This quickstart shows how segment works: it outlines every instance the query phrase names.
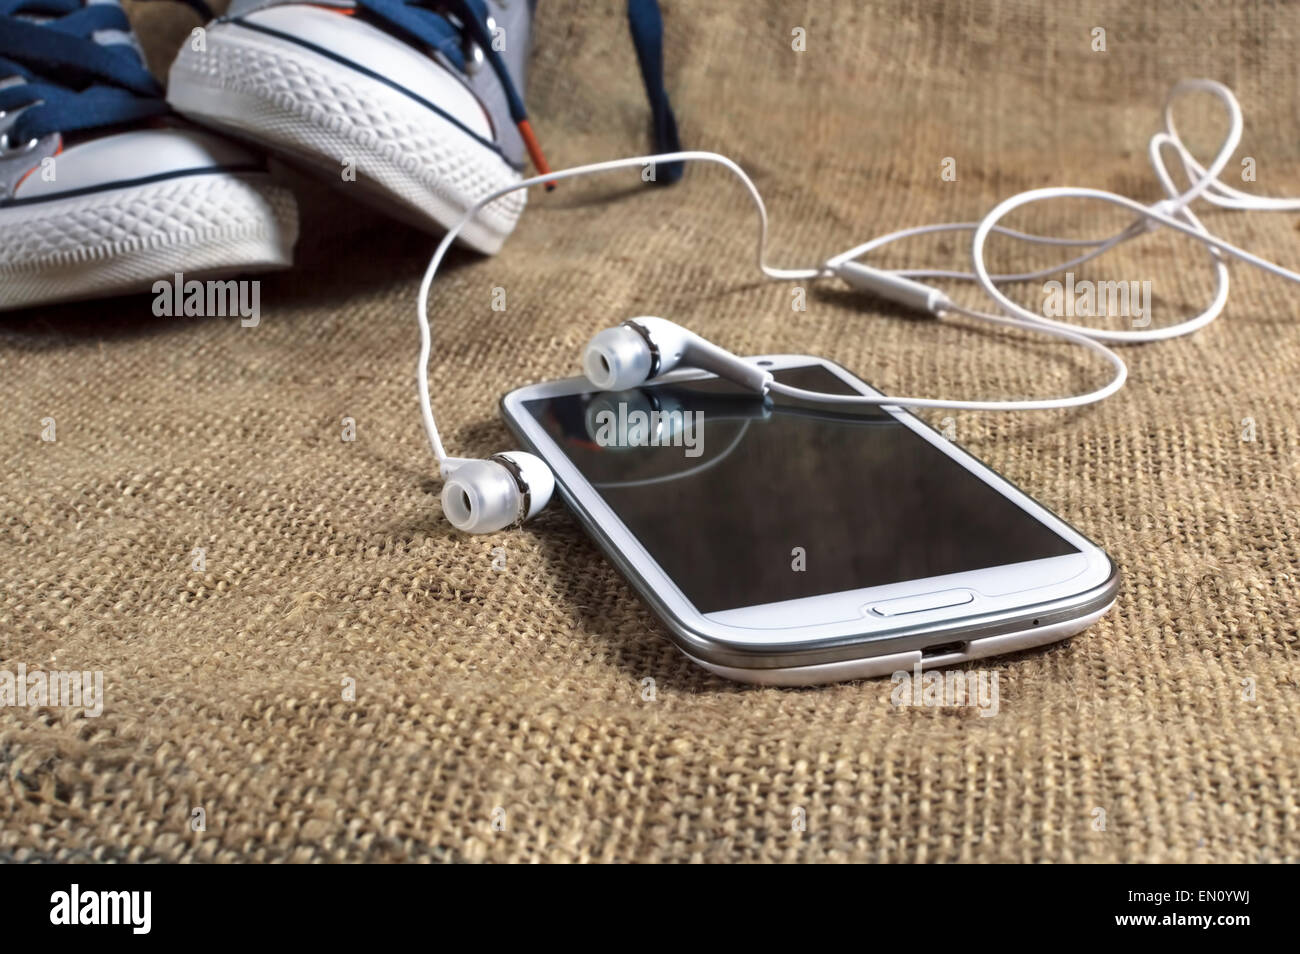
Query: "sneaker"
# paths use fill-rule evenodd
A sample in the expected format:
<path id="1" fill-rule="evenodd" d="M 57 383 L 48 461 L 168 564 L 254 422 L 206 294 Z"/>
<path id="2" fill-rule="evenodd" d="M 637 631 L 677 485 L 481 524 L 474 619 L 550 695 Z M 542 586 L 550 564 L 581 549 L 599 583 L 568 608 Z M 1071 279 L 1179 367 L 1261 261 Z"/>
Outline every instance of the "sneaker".
<path id="1" fill-rule="evenodd" d="M 171 117 L 161 88 L 148 71 L 126 16 L 115 0 L 0 0 L 0 310 L 65 300 L 111 295 L 146 289 L 154 279 L 179 273 L 211 276 L 289 266 L 297 230 L 296 208 L 290 192 L 272 183 L 262 161 L 247 150 L 213 134 L 181 127 Z"/>
<path id="2" fill-rule="evenodd" d="M 229 12 L 182 48 L 171 69 L 167 99 L 176 110 L 198 122 L 296 159 L 337 184 L 345 183 L 392 215 L 437 234 L 454 225 L 474 202 L 493 191 L 519 181 L 528 158 L 541 175 L 549 170 L 522 103 L 535 5 L 531 0 L 315 0 L 311 4 L 287 0 L 234 0 Z M 677 149 L 675 125 L 663 86 L 660 57 L 662 26 L 655 0 L 629 0 L 629 19 L 654 111 L 657 144 Z M 488 206 L 460 235 L 465 244 L 488 255 L 497 252 L 526 207 L 522 190 Z"/>

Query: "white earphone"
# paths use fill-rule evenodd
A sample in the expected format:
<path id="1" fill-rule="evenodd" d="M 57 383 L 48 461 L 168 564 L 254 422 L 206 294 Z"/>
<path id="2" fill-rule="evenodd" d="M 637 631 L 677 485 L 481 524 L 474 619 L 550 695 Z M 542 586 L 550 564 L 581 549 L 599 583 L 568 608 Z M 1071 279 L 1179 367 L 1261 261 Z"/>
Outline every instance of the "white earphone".
<path id="1" fill-rule="evenodd" d="M 1167 198 L 1149 205 L 1103 190 L 1065 187 L 1030 190 L 1003 201 L 978 222 L 934 224 L 889 233 L 838 254 L 817 268 L 779 269 L 766 265 L 767 212 L 759 192 L 744 171 L 729 158 L 712 152 L 686 151 L 601 162 L 535 176 L 496 191 L 479 200 L 442 239 L 429 264 L 419 290 L 418 315 L 421 338 L 417 384 L 424 426 L 443 478 L 442 507 L 454 527 L 470 532 L 491 532 L 532 517 L 546 505 L 554 489 L 554 477 L 546 463 L 532 454 L 513 450 L 481 461 L 447 456 L 432 413 L 428 384 L 431 333 L 426 304 L 434 276 L 453 241 L 484 207 L 509 193 L 543 183 L 663 162 L 697 161 L 723 165 L 740 180 L 757 208 L 759 223 L 757 265 L 772 280 L 808 280 L 836 276 L 848 284 L 906 307 L 941 317 L 954 314 L 1057 337 L 1080 345 L 1107 360 L 1115 370 L 1109 383 L 1090 392 L 1058 398 L 992 401 L 830 394 L 790 387 L 774 380 L 769 372 L 661 317 L 637 317 L 595 335 L 583 353 L 583 373 L 597 389 L 616 391 L 636 387 L 682 366 L 707 370 L 758 394 L 772 393 L 824 403 L 974 410 L 1044 410 L 1094 404 L 1121 389 L 1128 373 L 1122 358 L 1101 342 L 1148 342 L 1189 334 L 1216 319 L 1226 306 L 1229 278 L 1224 256 L 1234 257 L 1290 281 L 1300 282 L 1300 274 L 1256 256 L 1213 235 L 1187 207 L 1198 197 L 1224 208 L 1267 211 L 1300 210 L 1300 199 L 1252 196 L 1218 180 L 1240 142 L 1244 121 L 1232 91 L 1212 80 L 1180 81 L 1170 92 L 1164 111 L 1165 128 L 1150 139 L 1149 158 Z M 1041 279 L 1096 258 L 1118 245 L 1160 227 L 1171 228 L 1204 244 L 1217 281 L 1214 299 L 1201 315 L 1161 328 L 1120 331 L 1079 327 L 1028 310 L 1006 297 L 997 284 Z M 1054 198 L 1094 198 L 1132 211 L 1138 217 L 1123 230 L 1102 240 L 1033 235 L 1005 228 L 997 223 L 1015 208 Z M 971 231 L 973 273 L 931 269 L 883 270 L 856 261 L 859 257 L 906 237 L 948 231 Z M 1229 132 L 1209 168 L 1201 166 L 1180 140 L 1171 117 L 1175 100 L 1194 91 L 1214 95 L 1228 112 Z M 1018 274 L 992 275 L 983 258 L 988 235 L 995 233 L 1023 241 L 1087 250 L 1051 268 Z M 974 280 L 1004 313 L 992 314 L 955 304 L 944 292 L 917 279 Z M 1166 146 L 1177 154 L 1189 184 L 1180 194 L 1162 158 Z"/>
<path id="2" fill-rule="evenodd" d="M 549 501 L 554 489 L 554 477 L 548 465 L 533 454 L 516 451 L 497 454 L 485 460 L 463 459 L 444 463 L 445 482 L 441 497 L 444 513 L 452 524 L 461 530 L 473 533 L 489 533 L 535 516 Z"/>
<path id="3" fill-rule="evenodd" d="M 744 360 L 672 322 L 658 317 L 644 316 L 627 320 L 619 326 L 602 331 L 592 338 L 583 355 L 583 371 L 594 386 L 604 391 L 620 391 L 639 386 L 682 365 L 709 371 L 758 393 L 765 393 L 772 382 L 771 372 Z"/>

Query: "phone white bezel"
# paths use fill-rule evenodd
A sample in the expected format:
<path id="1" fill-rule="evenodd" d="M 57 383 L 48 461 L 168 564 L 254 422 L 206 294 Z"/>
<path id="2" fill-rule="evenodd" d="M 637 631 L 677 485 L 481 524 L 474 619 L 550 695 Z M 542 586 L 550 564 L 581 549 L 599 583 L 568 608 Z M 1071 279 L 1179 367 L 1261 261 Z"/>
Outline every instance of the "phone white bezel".
<path id="1" fill-rule="evenodd" d="M 694 658 L 727 664 L 777 666 L 895 652 L 959 630 L 977 635 L 997 634 L 1031 607 L 1040 608 L 1044 623 L 1080 617 L 1113 600 L 1116 573 L 1103 550 L 1012 484 L 904 409 L 888 405 L 883 410 L 1080 549 L 1077 554 L 710 613 L 700 613 L 524 406 L 528 401 L 593 391 L 585 377 L 528 385 L 503 397 L 501 404 L 508 423 L 527 445 L 553 468 L 561 493 L 642 592 L 666 618 L 683 649 Z M 890 600 L 951 590 L 969 590 L 976 596 L 971 602 L 890 617 L 873 615 L 869 607 Z M 880 394 L 833 361 L 806 355 L 764 355 L 750 359 L 765 362 L 771 371 L 818 364 L 863 394 Z M 708 373 L 690 369 L 664 376 L 657 384 L 715 377 Z"/>

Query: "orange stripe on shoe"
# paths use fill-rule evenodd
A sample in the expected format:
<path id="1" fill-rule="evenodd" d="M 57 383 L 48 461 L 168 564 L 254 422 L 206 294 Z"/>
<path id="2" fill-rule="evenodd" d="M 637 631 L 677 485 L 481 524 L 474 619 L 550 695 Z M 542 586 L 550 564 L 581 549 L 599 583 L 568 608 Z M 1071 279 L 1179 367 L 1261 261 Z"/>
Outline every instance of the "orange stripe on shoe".
<path id="1" fill-rule="evenodd" d="M 24 173 L 15 184 L 13 188 L 13 194 L 16 194 L 18 190 L 26 179 L 34 172 L 41 167 L 42 160 Z M 59 141 L 53 156 L 58 156 L 63 150 L 63 142 L 60 135 Z"/>
<path id="2" fill-rule="evenodd" d="M 518 122 L 518 128 L 533 164 L 539 174 L 544 175 L 552 171 L 543 154 L 539 144 L 528 120 L 524 119 Z M 549 191 L 554 189 L 557 185 L 556 181 L 545 182 L 545 187 Z"/>

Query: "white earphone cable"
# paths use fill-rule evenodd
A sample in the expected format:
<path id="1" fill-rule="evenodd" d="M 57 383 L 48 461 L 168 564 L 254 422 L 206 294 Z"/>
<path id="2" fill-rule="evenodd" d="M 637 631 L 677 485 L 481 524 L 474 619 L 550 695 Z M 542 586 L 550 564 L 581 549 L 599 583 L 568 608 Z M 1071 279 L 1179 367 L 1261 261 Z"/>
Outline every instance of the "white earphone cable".
<path id="1" fill-rule="evenodd" d="M 428 383 L 428 362 L 431 350 L 431 330 L 427 308 L 428 295 L 435 275 L 452 243 L 485 206 L 510 193 L 541 184 L 634 167 L 681 161 L 711 162 L 724 166 L 742 181 L 756 208 L 759 221 L 757 264 L 762 274 L 774 280 L 804 280 L 825 276 L 825 269 L 780 269 L 769 267 L 765 262 L 768 227 L 767 212 L 760 194 L 750 178 L 734 161 L 722 155 L 705 151 L 684 151 L 597 162 L 527 178 L 492 192 L 477 201 L 441 240 L 427 267 L 418 293 L 417 316 L 420 329 L 421 343 L 417 367 L 417 385 L 423 422 L 433 452 L 445 472 L 447 463 L 456 463 L 460 459 L 447 456 L 432 411 Z"/>
<path id="2" fill-rule="evenodd" d="M 1100 401 L 1121 390 L 1127 378 L 1127 367 L 1118 354 L 1089 337 L 1070 329 L 1045 328 L 1030 321 L 978 312 L 947 301 L 939 314 L 955 313 L 1004 326 L 1043 333 L 1076 343 L 1106 359 L 1114 369 L 1114 376 L 1106 385 L 1093 391 L 1066 397 L 1039 399 L 989 401 L 937 399 L 883 395 L 838 394 L 808 391 L 773 381 L 769 386 L 770 391 L 790 397 L 830 404 L 904 407 L 980 411 L 1024 411 L 1058 409 L 1081 406 Z"/>
<path id="3" fill-rule="evenodd" d="M 428 382 L 431 332 L 426 303 L 434 277 L 453 241 L 484 207 L 507 194 L 539 184 L 658 163 L 688 161 L 720 164 L 741 180 L 756 208 L 759 222 L 757 265 L 762 274 L 774 280 L 811 280 L 837 274 L 849 280 L 848 267 L 860 257 L 902 239 L 940 232 L 971 231 L 973 272 L 932 269 L 873 270 L 858 264 L 856 273 L 871 272 L 880 277 L 864 286 L 888 295 L 895 280 L 906 280 L 916 289 L 932 292 L 930 310 L 939 316 L 952 313 L 1003 326 L 1041 333 L 1075 343 L 1108 360 L 1115 372 L 1104 387 L 1082 394 L 1058 398 L 989 401 L 827 394 L 771 383 L 772 392 L 832 404 L 857 404 L 964 410 L 1041 410 L 1074 407 L 1097 402 L 1120 390 L 1128 373 L 1122 358 L 1101 342 L 1147 342 L 1186 335 L 1217 319 L 1226 305 L 1229 283 L 1225 257 L 1235 258 L 1288 280 L 1300 283 L 1300 274 L 1248 252 L 1212 234 L 1187 207 L 1198 197 L 1223 208 L 1262 211 L 1300 210 L 1300 199 L 1254 196 L 1224 184 L 1218 179 L 1238 147 L 1244 126 L 1240 108 L 1231 91 L 1215 81 L 1184 80 L 1173 87 L 1164 107 L 1165 129 L 1152 137 L 1148 150 L 1153 169 L 1167 197 L 1149 206 L 1112 192 L 1088 188 L 1058 187 L 1030 190 L 1003 200 L 978 222 L 931 224 L 888 233 L 832 257 L 818 268 L 774 269 L 766 263 L 768 217 L 761 195 L 748 175 L 732 159 L 707 151 L 685 151 L 592 163 L 528 178 L 490 193 L 474 204 L 440 242 L 427 268 L 420 287 L 417 311 L 421 337 L 417 382 L 424 428 L 445 477 L 461 460 L 447 456 L 432 413 Z M 1085 327 L 1049 318 L 1020 306 L 1005 295 L 997 285 L 1045 278 L 1098 257 L 1116 246 L 1163 225 L 1203 244 L 1215 276 L 1215 294 L 1209 306 L 1195 317 L 1161 328 L 1120 331 Z M 998 224 L 1011 211 L 1037 202 L 1061 198 L 1096 199 L 1136 213 L 1136 219 L 1121 231 L 1102 240 L 1033 235 Z M 1230 129 L 1209 168 L 1201 166 L 1183 144 L 1173 123 L 1172 108 L 1176 99 L 1193 92 L 1207 92 L 1219 99 L 1228 115 Z M 984 259 L 987 239 L 994 233 L 1029 243 L 1086 249 L 1083 253 L 1053 267 L 1015 274 L 990 274 Z M 919 278 L 976 281 L 1004 314 L 990 314 L 953 303 L 945 294 L 914 283 Z M 1176 153 L 1189 184 L 1180 194 L 1163 160 L 1165 147 Z"/>
<path id="4" fill-rule="evenodd" d="M 1104 190 L 1070 187 L 1055 187 L 1031 190 L 1014 195 L 997 205 L 979 223 L 956 223 L 903 230 L 873 240 L 830 259 L 827 267 L 834 267 L 903 238 L 935 231 L 972 230 L 972 257 L 974 273 L 917 269 L 893 271 L 889 274 L 912 278 L 925 277 L 976 281 L 1004 313 L 1047 327 L 1074 331 L 1096 340 L 1120 343 L 1164 340 L 1192 333 L 1219 317 L 1227 303 L 1229 281 L 1224 256 L 1234 257 L 1290 281 L 1300 282 L 1300 274 L 1239 248 L 1211 233 L 1187 207 L 1198 197 L 1224 208 L 1260 211 L 1300 211 L 1300 199 L 1254 196 L 1223 184 L 1218 178 L 1239 146 L 1244 126 L 1239 104 L 1228 88 L 1212 80 L 1193 79 L 1180 81 L 1170 92 L 1164 108 L 1165 129 L 1152 137 L 1148 150 L 1150 162 L 1167 198 L 1149 205 Z M 1096 257 L 1123 242 L 1141 236 L 1158 225 L 1183 233 L 1204 245 L 1215 274 L 1215 294 L 1209 306 L 1198 315 L 1172 325 L 1154 329 L 1114 330 L 1081 327 L 1033 312 L 1012 301 L 997 286 L 1002 283 L 1047 277 Z M 1010 212 L 1037 202 L 1065 198 L 1095 199 L 1133 211 L 1139 217 L 1118 233 L 1104 240 L 1078 240 L 1018 233 L 997 224 Z M 1209 93 L 1219 100 L 1228 116 L 1230 127 L 1209 169 L 1201 166 L 1191 155 L 1179 137 L 1171 115 L 1176 100 L 1195 92 Z M 1049 268 L 1017 275 L 991 275 L 985 262 L 985 243 L 994 232 L 1037 244 L 1093 246 L 1090 252 Z M 1190 183 L 1180 194 L 1164 161 L 1162 149 L 1173 148 Z"/>

